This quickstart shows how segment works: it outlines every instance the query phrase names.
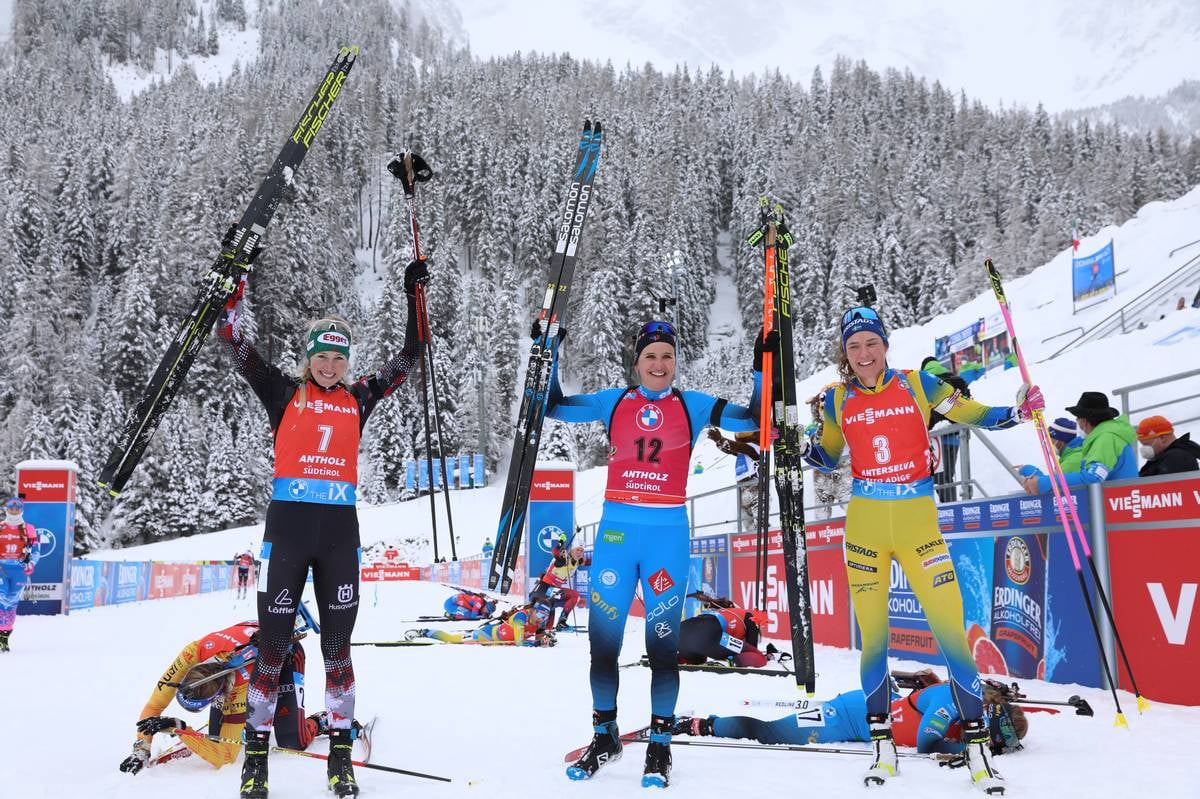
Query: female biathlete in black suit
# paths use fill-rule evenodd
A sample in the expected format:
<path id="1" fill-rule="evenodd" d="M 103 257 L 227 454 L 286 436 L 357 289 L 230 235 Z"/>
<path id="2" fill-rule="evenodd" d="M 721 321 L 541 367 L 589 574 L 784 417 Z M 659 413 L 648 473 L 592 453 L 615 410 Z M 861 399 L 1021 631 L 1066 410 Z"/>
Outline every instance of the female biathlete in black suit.
<path id="1" fill-rule="evenodd" d="M 275 469 L 266 520 L 258 582 L 259 653 L 249 685 L 245 756 L 241 787 L 242 799 L 264 799 L 267 795 L 267 757 L 282 665 L 292 638 L 293 620 L 311 565 L 320 619 L 331 747 L 328 768 L 329 787 L 340 797 L 359 793 L 350 758 L 355 688 L 349 645 L 358 607 L 360 543 L 355 503 L 359 441 L 362 428 L 375 405 L 404 382 L 420 355 L 416 324 L 415 288 L 429 278 L 424 262 L 413 262 L 405 271 L 408 317 L 404 348 L 376 372 L 353 383 L 346 382 L 351 343 L 350 325 L 337 316 L 313 322 L 305 338 L 305 357 L 298 377 L 286 376 L 278 367 L 265 363 L 241 333 L 238 322 L 244 280 L 226 306 L 219 333 L 232 352 L 237 368 L 263 403 L 274 433 Z"/>

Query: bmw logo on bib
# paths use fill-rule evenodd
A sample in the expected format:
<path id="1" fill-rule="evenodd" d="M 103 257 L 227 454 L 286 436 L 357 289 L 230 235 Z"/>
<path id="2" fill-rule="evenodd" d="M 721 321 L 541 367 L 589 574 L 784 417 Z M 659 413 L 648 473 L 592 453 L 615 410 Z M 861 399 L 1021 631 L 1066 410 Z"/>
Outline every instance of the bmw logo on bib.
<path id="1" fill-rule="evenodd" d="M 645 431 L 652 431 L 656 429 L 661 425 L 663 417 L 662 411 L 656 404 L 646 404 L 638 411 L 637 422 L 638 427 Z"/>
<path id="2" fill-rule="evenodd" d="M 308 488 L 307 483 L 303 480 L 292 480 L 288 487 L 288 491 L 291 496 L 298 499 L 304 497 L 308 492 Z"/>

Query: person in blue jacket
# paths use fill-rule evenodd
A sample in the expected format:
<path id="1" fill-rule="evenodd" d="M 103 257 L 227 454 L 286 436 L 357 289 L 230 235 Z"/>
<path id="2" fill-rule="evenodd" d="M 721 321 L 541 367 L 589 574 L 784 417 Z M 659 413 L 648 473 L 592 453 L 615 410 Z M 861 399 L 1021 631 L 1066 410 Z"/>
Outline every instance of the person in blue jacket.
<path id="1" fill-rule="evenodd" d="M 676 722 L 674 734 L 757 740 L 765 744 L 805 745 L 844 742 L 870 742 L 870 732 L 866 720 L 866 699 L 864 691 L 856 690 L 840 694 L 820 705 L 821 719 L 819 723 L 800 725 L 794 712 L 770 721 L 744 716 L 679 717 Z M 961 717 L 948 683 L 942 682 L 930 671 L 916 673 L 930 679 L 930 684 L 902 697 L 893 692 L 891 711 L 893 739 L 897 745 L 913 747 L 920 753 L 960 754 L 966 748 L 962 738 Z M 1008 702 L 996 685 L 985 681 L 983 688 L 985 715 L 989 722 L 990 746 L 993 754 L 1002 754 L 1023 748 L 1021 742 L 1028 730 L 1028 722 L 1021 708 Z"/>
<path id="2" fill-rule="evenodd" d="M 681 391 L 672 387 L 676 366 L 676 331 L 670 323 L 652 321 L 642 328 L 636 340 L 634 366 L 640 385 L 565 397 L 558 383 L 557 358 L 551 372 L 548 417 L 571 423 L 604 422 L 611 442 L 605 499 L 591 567 L 589 606 L 590 675 L 595 736 L 583 756 L 566 770 L 571 780 L 589 779 L 601 766 L 617 761 L 622 751 L 617 724 L 618 661 L 627 617 L 637 584 L 641 584 L 646 616 L 646 647 L 651 667 L 651 731 L 642 785 L 666 787 L 671 766 L 670 743 L 679 684 L 677 653 L 689 564 L 689 522 L 685 503 L 691 453 L 703 429 L 709 425 L 736 432 L 757 429 L 756 416 L 749 409 L 697 391 Z M 756 372 L 751 407 L 756 407 L 761 383 L 761 358 L 756 349 Z"/>

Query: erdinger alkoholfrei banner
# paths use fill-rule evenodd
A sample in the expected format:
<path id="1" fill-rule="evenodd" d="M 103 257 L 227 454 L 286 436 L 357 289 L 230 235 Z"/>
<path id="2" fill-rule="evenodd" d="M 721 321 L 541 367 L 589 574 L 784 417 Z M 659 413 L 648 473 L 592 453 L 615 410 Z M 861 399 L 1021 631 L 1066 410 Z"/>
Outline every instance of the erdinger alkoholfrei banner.
<path id="1" fill-rule="evenodd" d="M 529 584 L 523 588 L 527 593 L 532 587 L 533 582 L 543 574 L 550 563 L 554 541 L 565 534 L 568 543 L 573 539 L 575 528 L 574 499 L 574 470 L 572 466 L 546 464 L 535 467 L 531 486 L 528 514 L 528 530 L 525 536 L 526 554 L 526 573 Z"/>
<path id="2" fill-rule="evenodd" d="M 1092 254 L 1072 259 L 1072 280 L 1074 311 L 1086 308 L 1115 296 L 1115 265 L 1112 240 L 1104 248 Z"/>
<path id="3" fill-rule="evenodd" d="M 1087 618 L 1070 554 L 1052 496 L 1021 496 L 944 505 L 938 508 L 939 527 L 948 544 L 962 596 L 968 641 L 980 672 L 987 675 L 1100 685 L 1099 652 Z M 939 664 L 944 662 L 919 604 L 900 568 L 893 564 L 889 605 L 892 655 Z M 1090 519 L 1086 490 L 1071 494 L 1082 524 L 1088 530 Z"/>
<path id="4" fill-rule="evenodd" d="M 76 480 L 78 467 L 74 462 L 54 460 L 29 460 L 17 463 L 17 493 L 25 502 L 24 519 L 38 530 L 40 558 L 17 608 L 20 615 L 68 613 L 71 571 L 70 562 L 74 547 Z"/>

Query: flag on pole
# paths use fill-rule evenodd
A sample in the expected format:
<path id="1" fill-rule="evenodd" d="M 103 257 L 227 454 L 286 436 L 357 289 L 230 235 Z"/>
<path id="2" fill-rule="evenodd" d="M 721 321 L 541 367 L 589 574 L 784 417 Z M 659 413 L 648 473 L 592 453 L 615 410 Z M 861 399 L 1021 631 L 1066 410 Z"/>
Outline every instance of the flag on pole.
<path id="1" fill-rule="evenodd" d="M 1078 221 L 1071 227 L 1071 236 L 1073 253 L 1077 253 L 1081 242 L 1079 233 L 1078 232 Z"/>

